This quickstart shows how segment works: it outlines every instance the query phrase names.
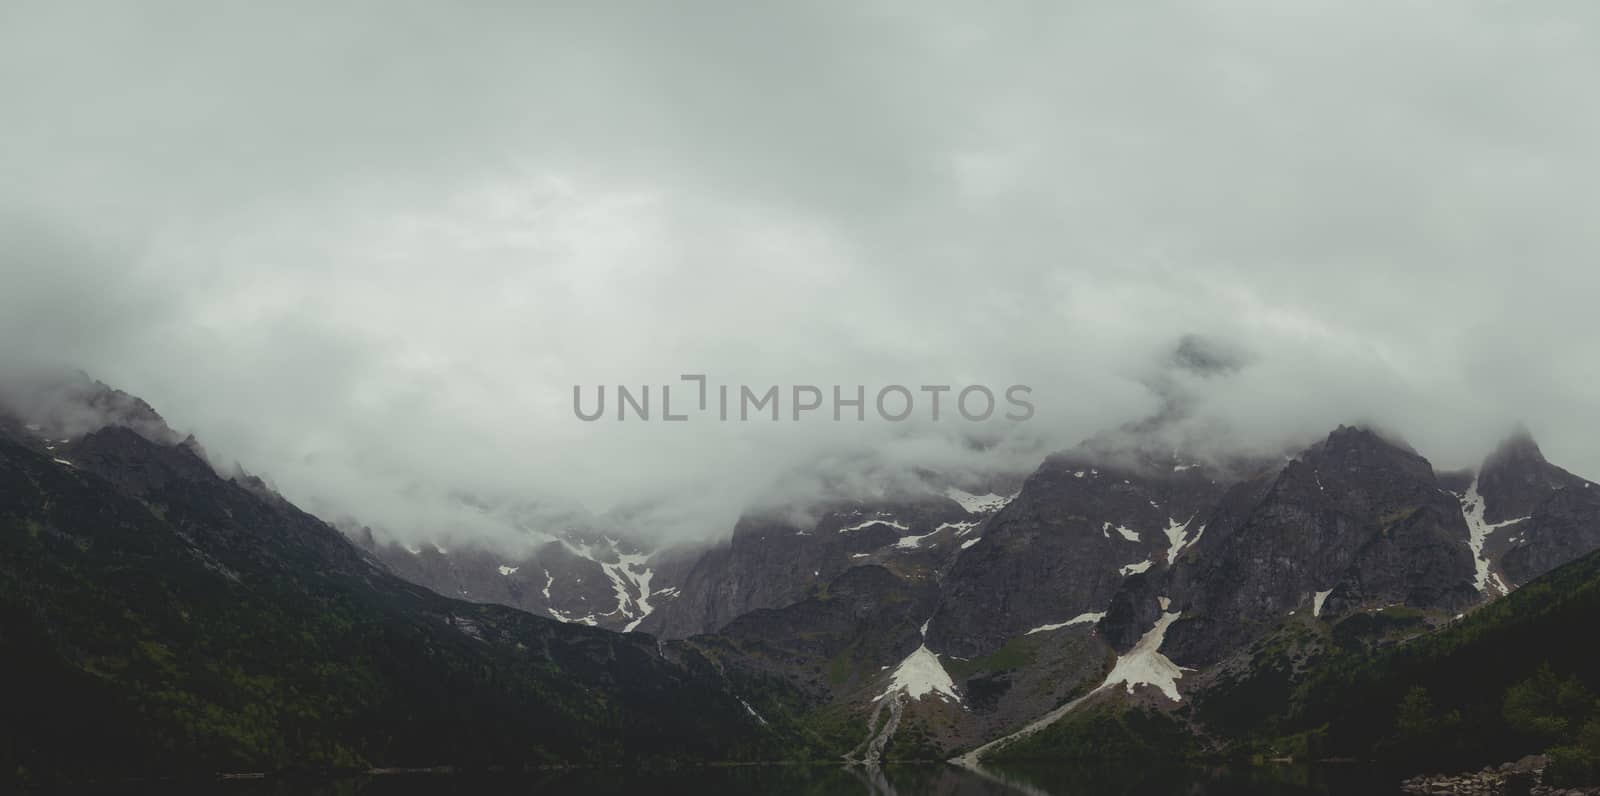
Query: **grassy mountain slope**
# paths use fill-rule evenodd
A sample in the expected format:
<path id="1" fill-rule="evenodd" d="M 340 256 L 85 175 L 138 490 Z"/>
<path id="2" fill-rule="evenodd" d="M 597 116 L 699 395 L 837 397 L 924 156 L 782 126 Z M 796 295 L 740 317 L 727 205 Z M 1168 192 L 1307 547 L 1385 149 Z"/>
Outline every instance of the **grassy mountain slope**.
<path id="1" fill-rule="evenodd" d="M 33 779 L 381 765 L 521 765 L 554 762 L 617 763 L 778 757 L 801 742 L 752 719 L 713 666 L 691 650 L 657 645 L 652 638 L 560 624 L 504 608 L 455 602 L 401 581 L 369 562 L 336 531 L 251 483 L 219 478 L 183 446 L 157 445 L 125 429 L 107 427 L 77 443 L 69 466 L 0 433 L 0 674 L 13 690 L 0 726 L 0 778 Z"/>

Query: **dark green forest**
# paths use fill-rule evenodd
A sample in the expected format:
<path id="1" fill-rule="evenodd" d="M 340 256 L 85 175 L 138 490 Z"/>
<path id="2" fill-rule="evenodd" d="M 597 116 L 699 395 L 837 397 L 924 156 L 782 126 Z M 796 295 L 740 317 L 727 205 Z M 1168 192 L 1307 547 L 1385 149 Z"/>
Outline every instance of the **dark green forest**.
<path id="1" fill-rule="evenodd" d="M 0 676 L 9 684 L 0 736 L 0 774 L 25 782 L 232 771 L 341 770 L 383 766 L 671 765 L 683 761 L 774 759 L 810 741 L 752 721 L 713 666 L 689 648 L 662 648 L 653 639 L 561 624 L 505 608 L 451 601 L 399 580 L 366 562 L 336 531 L 271 496 L 184 466 L 182 449 L 162 449 L 114 428 L 100 442 L 104 456 L 124 456 L 139 475 L 135 486 L 57 464 L 0 438 Z"/>

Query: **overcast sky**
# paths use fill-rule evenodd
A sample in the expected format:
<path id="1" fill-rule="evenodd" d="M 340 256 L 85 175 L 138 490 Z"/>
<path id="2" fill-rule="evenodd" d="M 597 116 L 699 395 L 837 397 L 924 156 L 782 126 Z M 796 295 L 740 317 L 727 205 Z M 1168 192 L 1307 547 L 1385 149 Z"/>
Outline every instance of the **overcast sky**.
<path id="1" fill-rule="evenodd" d="M 460 498 L 574 502 L 594 509 L 653 500 L 652 528 L 673 535 L 725 535 L 740 507 L 774 491 L 801 495 L 828 478 L 889 477 L 910 464 L 954 470 L 1029 469 L 1043 453 L 1156 409 L 1148 384 L 1181 334 L 1200 333 L 1249 350 L 1252 363 L 1231 377 L 1190 385 L 1200 415 L 1250 447 L 1309 439 L 1340 422 L 1378 422 L 1399 431 L 1441 467 L 1471 464 L 1515 421 L 1526 422 L 1555 462 L 1600 477 L 1600 223 L 1600 8 L 1589 2 L 847 3 L 481 4 L 459 3 L 8 3 L 0 15 L 0 363 L 64 362 L 147 399 L 218 458 L 263 474 L 312 511 L 379 524 L 401 538 L 509 537 L 503 517 L 462 515 Z M 572 385 L 657 384 L 696 371 L 727 384 L 1030 384 L 1039 413 L 1028 423 L 580 423 L 571 412 Z M 964 441 L 974 431 L 994 446 L 975 454 Z"/>

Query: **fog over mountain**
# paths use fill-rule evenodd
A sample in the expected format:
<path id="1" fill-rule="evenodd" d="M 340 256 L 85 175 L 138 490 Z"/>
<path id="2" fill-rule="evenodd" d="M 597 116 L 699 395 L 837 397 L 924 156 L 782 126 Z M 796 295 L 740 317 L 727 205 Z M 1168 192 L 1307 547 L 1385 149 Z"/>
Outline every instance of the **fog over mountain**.
<path id="1" fill-rule="evenodd" d="M 1600 99 L 1589 84 L 1600 69 L 1600 8 L 1584 4 L 1258 2 L 1150 7 L 988 4 L 980 14 L 917 2 L 736 8 L 725 4 L 470 10 L 433 4 L 7 3 L 0 17 L 0 379 L 21 394 L 43 368 L 74 367 L 151 402 L 174 428 L 200 436 L 213 463 L 262 474 L 308 511 L 378 526 L 402 540 L 476 538 L 514 544 L 524 529 L 579 513 L 617 511 L 642 532 L 686 539 L 726 535 L 743 507 L 914 482 L 924 469 L 971 476 L 1032 471 L 1046 453 L 1158 412 L 1176 395 L 1187 413 L 1170 438 L 1212 453 L 1305 444 L 1345 421 L 1396 431 L 1440 467 L 1475 464 L 1514 423 L 1526 423 L 1550 459 L 1585 475 L 1600 474 L 1600 358 L 1594 353 L 1600 253 Z M 733 386 L 788 385 L 947 385 L 1032 386 L 1028 422 L 940 420 L 833 422 L 826 408 L 804 421 L 579 422 L 572 387 L 663 385 L 694 372 Z M 1173 356 L 1186 334 L 1232 364 L 1218 369 Z"/>

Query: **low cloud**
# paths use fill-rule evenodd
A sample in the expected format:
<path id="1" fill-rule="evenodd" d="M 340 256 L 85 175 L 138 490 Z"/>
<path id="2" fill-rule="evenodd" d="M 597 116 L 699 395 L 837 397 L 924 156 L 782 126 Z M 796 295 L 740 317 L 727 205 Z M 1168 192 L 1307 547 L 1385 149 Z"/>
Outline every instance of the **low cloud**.
<path id="1" fill-rule="evenodd" d="M 148 400 L 173 424 L 322 515 L 371 523 L 403 540 L 480 538 L 511 546 L 542 528 L 608 512 L 673 539 L 724 536 L 743 508 L 917 481 L 923 469 L 974 479 L 1029 471 L 1048 452 L 1161 411 L 1175 389 L 1186 397 L 1182 440 L 1209 449 L 1271 450 L 1313 439 L 1343 421 L 1392 427 L 1442 467 L 1472 464 L 1515 421 L 1526 422 L 1554 461 L 1600 475 L 1600 360 L 1590 350 L 1600 231 L 1584 217 L 1600 184 L 1600 103 L 1589 89 L 1600 13 L 1588 6 L 1282 4 L 1240 1 L 1206 7 L 959 11 L 912 3 L 708 13 L 444 9 L 438 6 L 156 4 L 159 10 L 79 16 L 55 4 L 15 4 L 0 27 L 0 175 L 0 367 L 63 362 Z M 571 414 L 572 385 L 663 385 L 689 372 L 732 385 L 1029 384 L 1038 414 L 1026 423 L 580 422 Z M 1219 377 L 1172 367 L 1173 348 L 1188 334 L 1220 342 L 1249 360 Z"/>

